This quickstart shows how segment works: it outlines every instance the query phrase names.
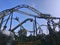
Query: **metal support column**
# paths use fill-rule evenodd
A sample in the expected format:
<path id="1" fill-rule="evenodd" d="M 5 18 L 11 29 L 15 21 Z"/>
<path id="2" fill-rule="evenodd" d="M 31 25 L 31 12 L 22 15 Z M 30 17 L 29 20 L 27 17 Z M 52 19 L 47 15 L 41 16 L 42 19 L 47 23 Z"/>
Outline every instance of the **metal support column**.
<path id="1" fill-rule="evenodd" d="M 37 33 L 37 28 L 36 17 L 34 17 L 33 28 L 34 32 L 33 36 L 34 34 L 36 37 Z"/>

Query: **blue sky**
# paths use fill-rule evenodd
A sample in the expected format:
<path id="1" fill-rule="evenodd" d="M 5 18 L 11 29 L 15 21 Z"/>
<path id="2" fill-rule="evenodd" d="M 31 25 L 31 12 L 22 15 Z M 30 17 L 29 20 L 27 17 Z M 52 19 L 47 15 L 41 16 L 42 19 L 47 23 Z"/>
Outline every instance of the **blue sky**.
<path id="1" fill-rule="evenodd" d="M 44 13 L 48 13 L 54 15 L 55 16 L 60 14 L 59 11 L 60 13 L 60 7 L 59 3 L 60 5 L 60 0 L 0 0 L 0 11 L 5 10 L 5 9 L 13 7 L 17 5 L 26 4 L 30 5 L 34 7 L 40 11 Z"/>
<path id="2" fill-rule="evenodd" d="M 41 12 L 44 13 L 51 14 L 51 15 L 56 17 L 60 17 L 60 0 L 0 0 L 0 11 L 14 7 L 18 5 L 25 4 L 27 4 L 35 8 Z M 22 20 L 23 20 L 27 17 L 22 15 L 20 18 Z M 29 24 L 24 26 L 30 29 L 33 27 L 28 27 L 28 25 L 31 26 L 33 26 Z M 20 15 L 22 14 L 14 13 L 16 15 Z M 43 23 L 43 21 L 41 21 L 39 22 L 39 19 L 38 22 L 40 23 Z M 46 30 L 43 31 L 46 33 Z M 14 25 L 16 24 L 18 23 L 14 23 Z M 27 23 L 29 23 L 28 21 Z M 25 8 L 25 10 L 26 10 L 26 9 Z M 27 11 L 28 11 L 28 10 L 27 9 Z"/>

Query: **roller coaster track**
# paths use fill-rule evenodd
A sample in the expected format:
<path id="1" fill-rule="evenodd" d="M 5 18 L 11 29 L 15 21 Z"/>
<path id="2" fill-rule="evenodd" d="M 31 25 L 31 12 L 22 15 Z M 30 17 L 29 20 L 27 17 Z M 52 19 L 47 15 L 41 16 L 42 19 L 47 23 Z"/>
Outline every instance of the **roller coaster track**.
<path id="1" fill-rule="evenodd" d="M 28 5 L 26 5 L 22 4 L 24 5 L 19 5 L 15 7 L 8 9 L 4 10 L 0 12 L 0 20 L 2 18 L 3 21 L 3 18 L 8 15 L 11 15 L 11 13 L 16 12 L 24 14 L 29 16 L 38 17 L 47 17 L 45 15 L 47 14 L 43 14 L 36 9 Z M 34 12 L 37 13 L 37 16 L 24 12 L 18 9 L 22 9 L 20 8 L 25 8 L 29 9 Z M 16 28 L 12 29 L 12 31 L 16 30 L 14 29 Z M 1 20 L 1 24 L 0 24 L 1 25 L 2 25 L 2 21 Z M 2 27 L 0 25 L 0 28 Z M 51 15 L 46 15 L 49 16 Z M 22 25 L 22 24 L 21 23 L 21 25 Z M 18 25 L 18 27 L 19 27 L 19 26 Z"/>
<path id="2" fill-rule="evenodd" d="M 49 17 L 51 15 L 47 14 L 43 14 L 36 9 L 28 5 L 26 5 L 22 4 L 24 5 L 19 5 L 15 7 L 8 9 L 4 10 L 0 12 L 0 18 L 4 17 L 5 16 L 10 14 L 11 13 L 16 12 L 14 11 L 18 12 L 18 9 L 25 8 L 29 9 L 34 12 L 38 14 L 36 15 L 40 17 L 48 16 Z M 20 12 L 22 12 L 21 10 Z M 23 13 L 24 13 L 24 12 L 23 11 Z M 28 13 L 28 15 L 29 15 L 29 14 Z"/>
<path id="3" fill-rule="evenodd" d="M 49 20 L 49 19 L 59 19 L 59 22 L 58 23 L 54 23 L 54 25 L 55 25 L 54 28 L 56 28 L 56 25 L 58 25 L 59 26 L 59 30 L 60 30 L 60 18 L 59 17 L 53 17 L 50 14 L 44 14 L 39 11 L 38 10 L 28 5 L 23 4 L 23 5 L 18 5 L 18 6 L 8 9 L 4 10 L 0 12 L 0 20 L 1 22 L 0 22 L 0 30 L 2 28 L 2 25 L 4 21 L 7 21 L 8 22 L 10 15 L 13 15 L 13 12 L 17 12 L 17 13 L 20 13 L 28 16 L 36 17 L 36 18 L 43 18 L 43 19 L 48 19 Z M 40 25 L 38 24 L 39 25 L 38 27 L 35 25 L 36 26 L 35 28 L 37 27 L 38 28 L 37 30 L 36 29 L 32 31 L 26 30 L 27 32 L 33 32 L 34 33 L 34 35 L 37 34 L 36 32 L 39 31 L 39 34 L 41 32 L 43 33 L 41 26 L 47 26 L 49 28 L 48 30 L 49 30 L 49 32 L 50 34 L 53 34 L 53 31 L 49 30 L 50 28 L 49 25 L 48 26 L 47 25 Z M 34 19 L 29 18 L 25 20 L 20 23 L 12 29 L 11 29 L 11 26 L 9 30 L 13 32 L 19 27 L 20 27 L 21 25 L 24 24 L 26 21 L 30 21 Z M 18 9 L 21 9 L 21 8 L 26 8 L 34 12 L 37 14 L 37 16 L 32 14 L 29 14 L 30 13 L 25 12 Z M 4 20 L 4 18 L 5 16 L 9 15 L 8 19 L 7 20 Z M 11 18 L 11 23 L 12 23 L 12 18 Z M 54 22 L 50 20 L 51 22 Z M 36 24 L 37 22 L 35 22 Z M 3 25 L 6 26 L 6 25 Z M 11 17 L 12 17 L 12 16 Z M 12 24 L 11 24 L 12 25 Z M 53 26 L 53 25 L 52 25 Z M 24 27 L 23 27 L 24 28 Z M 3 28 L 4 29 L 4 28 Z M 11 30 L 10 29 L 11 29 Z"/>
<path id="4" fill-rule="evenodd" d="M 13 14 L 12 15 L 14 14 L 11 13 L 16 12 L 26 15 L 38 18 L 51 19 L 60 19 L 59 17 L 53 17 L 49 14 L 44 14 L 39 11 L 36 9 L 28 5 L 22 4 L 24 5 L 19 5 L 15 7 L 1 11 L 0 14 L 0 19 L 2 19 L 3 20 L 5 16 L 9 15 Z M 30 14 L 20 10 L 18 10 L 22 8 L 26 8 L 36 13 L 37 15 L 38 16 L 31 14 Z M 24 23 L 22 23 L 20 24 L 13 29 L 11 30 L 13 31 L 18 27 Z M 2 20 L 0 26 L 2 23 L 3 21 Z M 0 27 L 1 29 L 1 26 Z"/>
<path id="5" fill-rule="evenodd" d="M 29 18 L 27 19 L 26 19 L 15 27 L 11 30 L 13 32 L 15 30 L 24 23 L 29 20 L 32 21 L 34 19 Z"/>

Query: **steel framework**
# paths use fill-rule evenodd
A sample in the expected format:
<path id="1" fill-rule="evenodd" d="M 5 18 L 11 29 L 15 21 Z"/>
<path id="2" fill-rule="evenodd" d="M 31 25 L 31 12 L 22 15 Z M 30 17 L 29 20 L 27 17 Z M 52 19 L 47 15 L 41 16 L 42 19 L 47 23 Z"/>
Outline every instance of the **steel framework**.
<path id="1" fill-rule="evenodd" d="M 33 31 L 32 32 L 34 32 L 34 35 L 37 35 L 38 28 L 37 28 L 37 18 L 39 18 L 39 19 L 44 19 L 47 20 L 48 23 L 49 21 L 52 22 L 52 25 L 55 30 L 57 24 L 58 25 L 60 31 L 60 18 L 59 17 L 52 17 L 50 14 L 44 14 L 37 10 L 38 10 L 28 5 L 23 4 L 23 5 L 18 5 L 18 6 L 14 7 L 13 8 L 7 9 L 0 12 L 0 30 L 1 30 L 3 24 L 4 24 L 3 30 L 5 30 L 8 27 L 6 26 L 10 18 L 11 19 L 11 21 L 10 21 L 10 27 L 9 30 L 11 30 L 12 32 L 15 30 L 20 26 L 25 23 L 25 22 L 29 20 L 33 20 Z M 24 21 L 17 25 L 17 26 L 12 29 L 13 12 L 17 12 L 28 16 L 34 17 L 34 19 L 31 19 L 29 18 L 23 21 Z M 29 13 L 20 10 L 18 10 L 22 8 L 26 8 L 34 12 L 37 14 L 37 16 L 32 14 L 29 14 Z M 58 23 L 56 23 L 53 21 L 54 19 L 59 19 L 59 22 Z M 41 29 L 41 26 L 47 26 L 47 25 L 40 25 L 40 28 L 38 29 L 43 30 Z M 5 20 L 5 17 L 8 16 L 8 18 Z M 15 18 L 15 20 L 18 20 L 18 18 Z M 6 23 L 4 24 L 4 22 Z M 39 26 L 38 27 L 39 27 Z M 31 32 L 31 31 L 30 32 Z"/>

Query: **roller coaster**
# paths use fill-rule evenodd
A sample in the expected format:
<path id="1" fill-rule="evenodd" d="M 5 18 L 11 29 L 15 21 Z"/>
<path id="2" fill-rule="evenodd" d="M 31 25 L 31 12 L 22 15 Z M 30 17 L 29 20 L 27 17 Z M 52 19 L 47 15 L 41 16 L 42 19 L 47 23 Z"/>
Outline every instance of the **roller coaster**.
<path id="1" fill-rule="evenodd" d="M 5 30 L 8 28 L 8 30 L 12 32 L 14 32 L 17 28 L 22 26 L 27 32 L 32 32 L 34 36 L 37 36 L 38 32 L 38 30 L 40 34 L 42 32 L 43 35 L 43 31 L 41 28 L 42 26 L 46 26 L 49 32 L 49 34 L 51 34 L 52 35 L 55 31 L 57 26 L 60 32 L 60 18 L 58 17 L 53 17 L 49 14 L 46 14 L 42 13 L 36 9 L 31 6 L 23 4 L 21 5 L 19 5 L 15 7 L 1 11 L 0 14 L 0 30 Z M 13 20 L 20 22 L 18 21 L 20 20 L 16 17 L 17 18 L 13 17 L 13 13 L 16 12 L 24 15 L 34 17 L 32 18 L 28 18 L 21 22 L 19 24 L 12 28 L 13 22 L 12 24 Z M 33 24 L 32 28 L 33 26 L 33 30 L 31 31 L 28 30 L 23 27 L 22 25 L 28 21 L 31 21 Z M 44 25 L 39 25 L 37 21 L 37 17 L 39 19 L 45 19 L 47 21 L 47 25 L 46 25 L 42 24 Z M 32 11 L 38 15 L 35 15 L 28 13 L 24 11 L 19 10 L 23 8 L 26 8 Z M 59 20 L 57 23 L 53 20 Z M 8 27 L 7 24 L 8 26 L 8 21 L 10 25 L 9 28 Z M 50 30 L 51 26 L 53 30 Z M 20 14 L 18 17 L 21 16 Z M 10 19 L 10 23 L 9 21 Z M 34 19 L 33 20 L 33 18 L 34 18 Z"/>

